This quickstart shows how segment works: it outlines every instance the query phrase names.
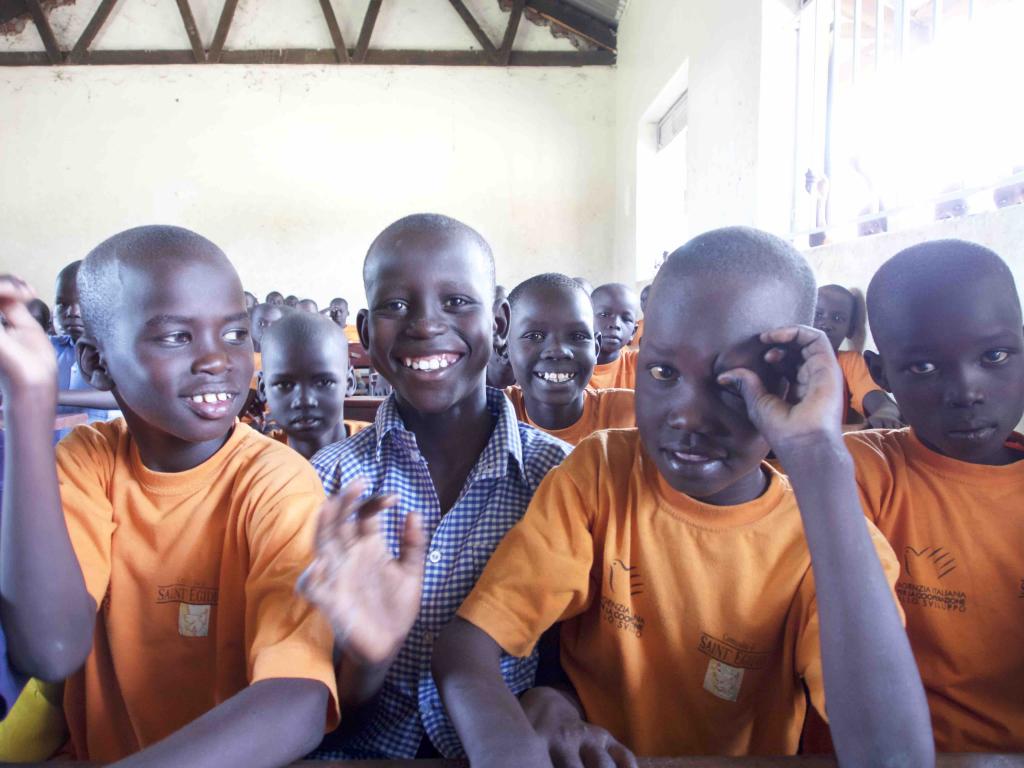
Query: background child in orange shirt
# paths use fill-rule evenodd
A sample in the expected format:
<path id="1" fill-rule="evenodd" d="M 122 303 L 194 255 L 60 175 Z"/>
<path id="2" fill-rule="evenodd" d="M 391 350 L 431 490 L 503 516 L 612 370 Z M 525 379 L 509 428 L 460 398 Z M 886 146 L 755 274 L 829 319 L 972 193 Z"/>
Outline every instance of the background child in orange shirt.
<path id="1" fill-rule="evenodd" d="M 293 312 L 282 318 L 267 330 L 263 338 L 263 371 L 260 381 L 260 387 L 268 406 L 269 416 L 284 430 L 288 445 L 308 459 L 325 446 L 345 438 L 346 434 L 343 419 L 348 363 L 348 343 L 341 328 L 323 316 L 304 312 Z"/>
<path id="2" fill-rule="evenodd" d="M 595 288 L 591 294 L 595 332 L 601 335 L 601 344 L 595 368 L 589 384 L 593 389 L 612 388 L 634 388 L 636 376 L 636 351 L 627 348 L 635 333 L 639 316 L 639 300 L 635 292 L 622 283 L 606 283 Z"/>
<path id="3" fill-rule="evenodd" d="M 125 418 L 74 430 L 58 447 L 55 466 L 51 435 L 55 404 L 53 353 L 44 335 L 18 303 L 31 293 L 12 277 L 0 281 L 0 307 L 9 324 L 0 335 L 0 377 L 7 419 L 5 454 L 8 467 L 0 541 L 3 627 L 24 627 L 8 638 L 16 657 L 41 657 L 50 680 L 72 673 L 85 657 L 85 666 L 66 683 L 65 706 L 74 758 L 107 763 L 132 756 L 149 765 L 223 765 L 226 756 L 241 765 L 283 766 L 306 753 L 337 718 L 331 632 L 321 615 L 294 595 L 294 582 L 310 559 L 313 515 L 324 496 L 312 468 L 297 454 L 235 422 L 252 372 L 252 350 L 241 284 L 227 257 L 212 243 L 186 229 L 144 226 L 114 236 L 89 253 L 79 273 L 85 333 L 78 343 L 82 372 L 96 388 L 112 391 Z"/>
<path id="4" fill-rule="evenodd" d="M 866 418 L 866 426 L 870 428 L 898 428 L 903 426 L 898 406 L 891 399 L 872 379 L 860 349 L 840 351 L 840 347 L 845 340 L 863 336 L 865 320 L 863 302 L 849 290 L 835 284 L 819 287 L 814 322 L 814 326 L 826 334 L 836 354 L 844 379 L 844 409 L 843 424 L 851 423 L 850 409 L 854 410 Z"/>
<path id="5" fill-rule="evenodd" d="M 644 323 L 644 319 L 642 316 L 637 322 L 637 328 L 631 344 L 631 348 L 638 349 L 643 333 Z M 651 284 L 647 284 L 640 292 L 639 296 L 641 313 L 646 313 L 647 303 L 651 288 Z"/>
<path id="6" fill-rule="evenodd" d="M 869 287 L 870 324 L 879 352 L 867 356 L 876 381 L 897 397 L 910 429 L 848 434 L 865 512 L 888 538 L 903 564 L 896 590 L 906 614 L 907 630 L 928 696 L 937 748 L 950 752 L 1024 750 L 1024 483 L 1024 439 L 1013 430 L 1024 413 L 1024 337 L 1020 302 L 1011 271 L 994 252 L 970 242 L 947 240 L 921 244 L 900 252 L 879 269 Z"/>
<path id="7" fill-rule="evenodd" d="M 583 288 L 570 277 L 556 273 L 545 273 L 528 279 L 515 288 L 509 296 L 511 312 L 508 352 L 518 385 L 506 390 L 519 419 L 573 445 L 599 429 L 636 426 L 632 390 L 622 389 L 595 390 L 588 387 L 600 342 L 593 330 L 593 312 L 590 300 Z"/>
<path id="8" fill-rule="evenodd" d="M 589 763 L 600 752 L 627 765 L 622 745 L 642 755 L 795 753 L 805 712 L 804 684 L 817 710 L 828 708 L 840 761 L 843 765 L 929 765 L 934 759 L 924 694 L 887 580 L 895 581 L 896 562 L 891 549 L 861 514 L 849 455 L 843 447 L 839 422 L 841 381 L 825 334 L 797 323 L 811 321 L 816 293 L 811 269 L 787 242 L 755 230 L 731 228 L 702 234 L 670 256 L 655 280 L 639 367 L 636 398 L 638 430 L 608 430 L 586 439 L 544 480 L 522 521 L 504 538 L 469 597 L 435 644 L 434 672 L 446 706 L 473 764 L 493 766 Z M 499 653 L 527 654 L 547 627 L 560 620 L 561 662 L 576 692 L 537 687 L 517 700 L 500 685 L 496 672 Z M 789 481 L 762 463 L 770 445 L 788 466 Z"/>

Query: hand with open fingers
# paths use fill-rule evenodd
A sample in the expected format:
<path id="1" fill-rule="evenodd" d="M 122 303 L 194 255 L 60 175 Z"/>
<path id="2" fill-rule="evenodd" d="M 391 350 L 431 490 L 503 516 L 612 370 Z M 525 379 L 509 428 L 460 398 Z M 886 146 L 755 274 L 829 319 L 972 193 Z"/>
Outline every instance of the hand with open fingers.
<path id="1" fill-rule="evenodd" d="M 746 368 L 737 368 L 722 373 L 718 378 L 719 384 L 739 394 L 744 400 L 749 418 L 777 453 L 782 446 L 825 436 L 840 438 L 842 414 L 842 374 L 828 338 L 823 332 L 808 326 L 791 326 L 762 333 L 759 340 L 770 347 L 764 354 L 764 361 L 778 372 L 786 384 L 781 392 L 770 392 L 758 374 Z"/>
<path id="2" fill-rule="evenodd" d="M 360 502 L 364 486 L 358 479 L 344 488 L 340 494 L 325 501 L 320 509 L 316 528 L 314 560 L 299 579 L 296 590 L 323 612 L 333 628 L 337 648 L 360 664 L 373 665 L 385 663 L 396 654 L 418 615 L 423 582 L 425 543 L 419 515 L 410 512 L 405 522 L 400 557 L 394 558 L 380 535 L 378 513 L 393 506 L 397 500 L 394 496 L 374 496 Z"/>
<path id="3" fill-rule="evenodd" d="M 522 706 L 535 730 L 547 746 L 549 755 L 554 768 L 637 768 L 636 758 L 630 750 L 619 742 L 604 728 L 587 722 L 582 718 L 579 710 L 568 701 L 567 694 L 552 688 L 538 687 L 527 692 L 521 699 Z"/>
<path id="4" fill-rule="evenodd" d="M 9 398 L 13 393 L 45 387 L 56 392 L 57 373 L 56 356 L 45 332 L 28 310 L 26 303 L 35 297 L 35 293 L 23 280 L 10 275 L 0 276 L 0 362 L 0 388 Z"/>

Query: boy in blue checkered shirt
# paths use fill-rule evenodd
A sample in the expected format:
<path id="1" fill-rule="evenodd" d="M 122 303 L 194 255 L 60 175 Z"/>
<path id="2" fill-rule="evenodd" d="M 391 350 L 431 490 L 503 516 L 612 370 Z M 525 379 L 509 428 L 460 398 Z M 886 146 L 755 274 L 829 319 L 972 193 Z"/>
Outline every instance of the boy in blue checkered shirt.
<path id="1" fill-rule="evenodd" d="M 335 631 L 342 726 L 322 744 L 317 757 L 388 759 L 463 755 L 462 747 L 441 703 L 430 669 L 433 640 L 467 596 L 501 538 L 520 519 L 541 479 L 568 454 L 569 445 L 517 421 L 512 405 L 501 391 L 485 386 L 485 373 L 494 340 L 504 341 L 510 323 L 508 302 L 494 302 L 495 274 L 491 248 L 477 232 L 452 218 L 417 213 L 387 227 L 370 246 L 362 274 L 370 309 L 360 311 L 356 325 L 374 367 L 394 386 L 394 392 L 381 406 L 372 427 L 345 441 L 324 448 L 311 459 L 330 495 L 339 494 L 322 510 L 317 537 L 317 557 L 299 588 L 330 617 Z M 516 694 L 532 686 L 537 659 L 505 657 L 500 666 L 506 685 Z"/>

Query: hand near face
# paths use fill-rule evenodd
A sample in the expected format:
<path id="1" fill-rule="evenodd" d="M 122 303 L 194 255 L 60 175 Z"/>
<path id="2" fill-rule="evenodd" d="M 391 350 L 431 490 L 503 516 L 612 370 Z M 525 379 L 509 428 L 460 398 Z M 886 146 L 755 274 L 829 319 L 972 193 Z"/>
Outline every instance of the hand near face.
<path id="1" fill-rule="evenodd" d="M 788 385 L 782 395 L 769 391 L 760 377 L 754 372 L 745 368 L 732 369 L 719 376 L 718 383 L 743 397 L 749 418 L 777 453 L 786 446 L 825 437 L 838 439 L 841 431 L 842 395 L 842 374 L 827 336 L 821 331 L 805 326 L 790 326 L 761 334 L 760 341 L 771 346 L 764 354 L 764 361 L 780 373 Z"/>
<path id="2" fill-rule="evenodd" d="M 380 534 L 377 513 L 393 506 L 397 499 L 391 496 L 358 500 L 364 487 L 360 480 L 348 485 L 340 494 L 325 501 L 320 510 L 316 530 L 314 560 L 299 579 L 297 590 L 324 613 L 334 630 L 336 646 L 351 658 L 364 665 L 382 664 L 392 658 L 404 641 L 418 614 L 423 581 L 425 546 L 419 515 L 410 512 L 405 522 L 400 557 L 394 559 Z"/>
<path id="3" fill-rule="evenodd" d="M 56 356 L 46 334 L 30 313 L 25 303 L 36 297 L 31 288 L 23 281 L 11 275 L 0 276 L 0 312 L 2 319 L 0 326 L 0 389 L 8 399 L 17 393 L 44 387 L 56 390 L 57 373 Z"/>

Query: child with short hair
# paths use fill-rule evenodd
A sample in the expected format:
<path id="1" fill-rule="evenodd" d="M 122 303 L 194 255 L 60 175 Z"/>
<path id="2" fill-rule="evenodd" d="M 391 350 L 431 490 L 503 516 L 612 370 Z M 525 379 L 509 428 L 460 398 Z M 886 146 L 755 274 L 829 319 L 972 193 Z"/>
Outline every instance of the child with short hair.
<path id="1" fill-rule="evenodd" d="M 849 455 L 843 446 L 839 422 L 841 382 L 831 347 L 823 334 L 809 327 L 817 291 L 807 262 L 786 241 L 748 228 L 728 228 L 699 235 L 670 256 L 654 280 L 635 396 L 638 430 L 606 430 L 587 438 L 544 480 L 522 521 L 503 539 L 476 586 L 435 645 L 434 670 L 439 689 L 473 765 L 574 765 L 606 753 L 606 763 L 628 764 L 627 748 L 641 755 L 795 754 L 805 713 L 805 685 L 818 712 L 828 711 L 842 765 L 929 765 L 934 759 L 924 695 L 890 587 L 899 567 L 891 548 L 861 513 Z M 517 700 L 498 684 L 495 665 L 501 651 L 523 656 L 554 623 L 560 622 L 561 663 L 576 693 L 542 686 Z M 788 479 L 762 463 L 770 445 L 789 469 Z"/>
<path id="2" fill-rule="evenodd" d="M 906 248 L 881 266 L 868 287 L 869 319 L 878 354 L 867 354 L 875 381 L 896 396 L 910 428 L 847 434 L 865 512 L 888 539 L 904 564 L 895 587 L 906 615 L 907 630 L 927 694 L 937 748 L 943 752 L 1020 751 L 1024 749 L 1024 572 L 1021 562 L 1024 525 L 1024 438 L 1014 430 L 1024 413 L 1024 335 L 1020 302 L 1011 271 L 996 253 L 975 243 L 942 239 Z"/>
<path id="3" fill-rule="evenodd" d="M 284 306 L 284 295 L 280 292 L 275 290 L 268 293 L 265 299 L 265 303 L 276 306 Z"/>
<path id="4" fill-rule="evenodd" d="M 613 388 L 634 389 L 636 377 L 637 353 L 628 347 L 635 333 L 639 314 L 639 300 L 635 292 L 622 283 L 606 283 L 595 288 L 591 294 L 594 317 L 594 330 L 601 336 L 601 347 L 589 386 L 594 389 Z"/>
<path id="5" fill-rule="evenodd" d="M 819 287 L 814 320 L 814 326 L 825 333 L 832 346 L 843 374 L 844 385 L 843 402 L 844 406 L 843 425 L 855 423 L 851 410 L 864 417 L 867 428 L 899 428 L 903 426 L 898 406 L 873 380 L 861 350 L 863 343 L 866 309 L 862 298 L 843 286 L 832 284 Z M 859 338 L 861 349 L 840 350 L 841 345 L 848 339 L 853 340 Z"/>
<path id="6" fill-rule="evenodd" d="M 635 426 L 634 399 L 632 389 L 591 389 L 589 385 L 601 339 L 593 331 L 593 309 L 588 295 L 571 277 L 556 273 L 545 273 L 530 278 L 516 287 L 509 296 L 511 323 L 508 345 L 508 354 L 518 385 L 506 389 L 519 419 L 575 446 L 596 430 Z"/>
<path id="7" fill-rule="evenodd" d="M 277 767 L 303 756 L 337 720 L 331 630 L 315 609 L 294 596 L 295 581 L 310 559 L 314 514 L 324 495 L 313 470 L 299 455 L 235 421 L 252 371 L 252 351 L 241 283 L 226 256 L 210 240 L 178 227 L 150 226 L 127 230 L 101 243 L 86 257 L 79 274 L 84 328 L 78 342 L 83 375 L 96 387 L 113 392 L 125 418 L 75 429 L 54 451 L 50 438 L 56 398 L 53 354 L 44 336 L 19 303 L 31 294 L 16 278 L 0 279 L 0 308 L 9 324 L 0 333 L 0 379 L 6 410 L 6 465 L 0 550 L 3 625 L 22 628 L 7 637 L 15 658 L 35 658 L 54 680 L 74 673 L 65 685 L 65 706 L 73 758 L 106 763 L 138 754 L 149 765 L 223 765 L 226 755 L 239 764 Z"/>
<path id="8" fill-rule="evenodd" d="M 450 620 L 506 531 L 519 520 L 542 477 L 570 450 L 566 444 L 516 420 L 513 407 L 501 391 L 485 386 L 485 370 L 495 336 L 503 340 L 508 334 L 509 303 L 494 303 L 494 263 L 491 249 L 479 233 L 459 221 L 436 214 L 412 214 L 388 226 L 371 244 L 362 271 L 369 308 L 359 312 L 358 323 L 374 368 L 391 383 L 395 391 L 379 408 L 372 427 L 315 455 L 313 461 L 329 494 L 347 489 L 320 530 L 339 532 L 322 538 L 317 560 L 305 582 L 306 592 L 333 622 L 340 656 L 339 685 L 345 715 L 341 731 L 322 746 L 321 757 L 408 758 L 433 755 L 458 756 L 463 752 L 430 676 L 430 656 L 435 635 Z M 500 664 L 505 685 L 518 693 L 532 685 L 536 660 L 507 657 Z M 424 573 L 423 536 L 429 551 Z M 344 524 L 355 511 L 360 523 Z"/>
<path id="9" fill-rule="evenodd" d="M 358 330 L 354 325 L 348 324 L 348 319 L 350 315 L 348 300 L 338 297 L 331 300 L 327 312 L 330 319 L 340 327 L 342 328 L 349 343 L 360 343 Z"/>
<path id="10" fill-rule="evenodd" d="M 325 317 L 304 312 L 292 312 L 272 325 L 263 335 L 262 372 L 260 387 L 267 404 L 270 418 L 280 426 L 290 446 L 308 460 L 321 448 L 344 439 L 346 435 L 343 417 L 348 365 L 347 341 L 341 329 Z"/>

